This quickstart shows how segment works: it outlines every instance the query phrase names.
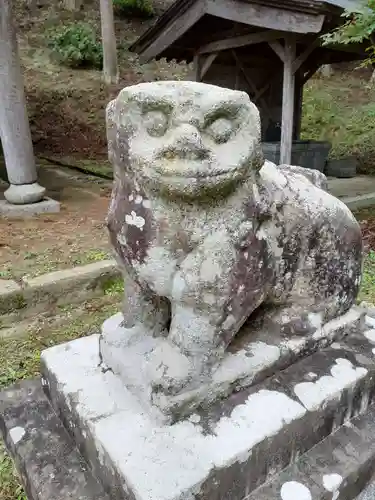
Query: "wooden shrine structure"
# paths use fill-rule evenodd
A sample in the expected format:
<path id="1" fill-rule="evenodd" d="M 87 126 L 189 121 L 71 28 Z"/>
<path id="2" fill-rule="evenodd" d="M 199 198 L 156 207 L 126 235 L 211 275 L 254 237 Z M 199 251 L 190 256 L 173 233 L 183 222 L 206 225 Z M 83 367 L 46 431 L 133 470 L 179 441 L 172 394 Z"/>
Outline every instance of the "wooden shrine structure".
<path id="1" fill-rule="evenodd" d="M 343 23 L 342 13 L 344 9 L 358 4 L 356 0 L 178 0 L 132 45 L 131 50 L 139 54 L 142 61 L 165 58 L 179 62 L 194 62 L 196 80 L 245 91 L 257 105 L 261 113 L 263 141 L 281 141 L 280 163 L 290 163 L 293 140 L 298 139 L 300 134 L 303 85 L 323 65 L 347 61 L 360 60 L 366 57 L 366 45 L 322 46 L 321 35 Z"/>

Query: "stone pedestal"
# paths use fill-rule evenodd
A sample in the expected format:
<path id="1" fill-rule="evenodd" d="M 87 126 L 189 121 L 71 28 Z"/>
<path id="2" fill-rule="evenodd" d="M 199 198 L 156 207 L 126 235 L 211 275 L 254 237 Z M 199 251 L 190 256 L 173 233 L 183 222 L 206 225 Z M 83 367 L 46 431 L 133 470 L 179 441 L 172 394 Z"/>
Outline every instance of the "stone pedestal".
<path id="1" fill-rule="evenodd" d="M 44 197 L 42 200 L 34 203 L 18 204 L 14 204 L 10 203 L 6 200 L 0 200 L 0 216 L 10 217 L 25 218 L 45 213 L 58 213 L 60 210 L 60 204 L 59 202 L 48 197 Z"/>
<path id="2" fill-rule="evenodd" d="M 325 500 L 338 493 L 347 499 L 354 499 L 371 479 L 375 460 L 375 409 L 372 405 L 375 392 L 375 321 L 368 316 L 366 325 L 357 324 L 356 330 L 346 337 L 344 328 L 332 344 L 263 379 L 258 383 L 211 404 L 209 409 L 198 408 L 188 416 L 173 424 L 168 423 L 161 411 L 148 412 L 137 397 L 124 387 L 122 380 L 111 371 L 103 369 L 99 355 L 99 335 L 94 335 L 48 349 L 42 353 L 43 378 L 42 383 L 49 400 L 41 393 L 37 383 L 9 390 L 0 396 L 0 419 L 8 447 L 17 458 L 26 478 L 31 499 L 46 499 L 51 497 L 51 488 L 56 488 L 56 481 L 44 476 L 47 463 L 52 476 L 55 465 L 64 471 L 75 470 L 73 480 L 59 474 L 59 482 L 65 486 L 57 498 L 65 499 L 85 486 L 86 499 L 110 499 L 169 500 L 186 499 L 277 500 L 306 499 Z M 67 444 L 66 430 L 89 466 L 80 470 L 75 453 L 65 451 L 74 448 Z M 36 493 L 36 485 L 44 483 L 44 494 Z M 52 406 L 60 419 L 60 423 L 53 417 Z M 94 476 L 102 486 L 95 483 Z"/>

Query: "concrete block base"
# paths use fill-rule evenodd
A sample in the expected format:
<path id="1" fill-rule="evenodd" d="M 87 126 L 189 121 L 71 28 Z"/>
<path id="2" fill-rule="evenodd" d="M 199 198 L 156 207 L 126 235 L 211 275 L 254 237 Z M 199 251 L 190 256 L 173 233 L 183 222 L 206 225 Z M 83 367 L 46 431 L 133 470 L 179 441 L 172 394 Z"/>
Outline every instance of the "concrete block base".
<path id="1" fill-rule="evenodd" d="M 99 336 L 95 335 L 50 348 L 42 353 L 43 386 L 49 400 L 36 389 L 13 388 L 0 395 L 0 428 L 4 433 L 8 447 L 17 460 L 27 483 L 30 500 L 79 498 L 92 499 L 107 498 L 95 490 L 91 478 L 97 478 L 109 498 L 117 500 L 216 500 L 221 499 L 242 500 L 329 500 L 342 497 L 348 500 L 354 500 L 372 479 L 375 462 L 375 409 L 372 403 L 375 396 L 375 319 L 367 316 L 365 327 L 294 363 L 254 386 L 243 389 L 171 425 L 166 422 L 162 414 L 145 412 L 138 398 L 126 389 L 121 379 L 109 370 L 103 370 L 99 353 Z M 46 466 L 51 477 L 60 466 L 59 484 L 69 485 L 56 495 L 39 485 L 53 483 L 46 476 Z M 67 434 L 82 454 L 81 469 L 77 468 L 76 455 L 60 451 L 72 449 L 67 446 Z M 75 479 L 75 475 L 88 481 L 95 492 L 86 490 L 82 496 Z M 52 421 L 52 407 L 60 418 Z M 84 475 L 90 469 L 90 480 Z"/>
<path id="2" fill-rule="evenodd" d="M 0 200 L 0 216 L 19 218 L 31 217 L 45 213 L 56 213 L 60 212 L 60 203 L 50 198 L 46 197 L 42 201 L 35 203 L 21 205 L 17 204 L 12 204 L 5 200 Z"/>

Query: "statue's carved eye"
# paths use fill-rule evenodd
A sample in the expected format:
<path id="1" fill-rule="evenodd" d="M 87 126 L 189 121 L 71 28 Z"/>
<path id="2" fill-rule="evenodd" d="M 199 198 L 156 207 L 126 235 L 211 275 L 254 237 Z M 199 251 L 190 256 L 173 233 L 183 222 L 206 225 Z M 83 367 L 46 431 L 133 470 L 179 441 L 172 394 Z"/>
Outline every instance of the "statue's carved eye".
<path id="1" fill-rule="evenodd" d="M 160 137 L 164 135 L 167 129 L 168 125 L 168 119 L 166 115 L 161 111 L 154 110 L 147 112 L 144 116 L 144 121 L 145 127 L 149 135 L 156 137 Z"/>
<path id="2" fill-rule="evenodd" d="M 212 137 L 216 143 L 221 144 L 228 142 L 233 132 L 234 127 L 232 121 L 226 118 L 221 117 L 213 121 L 206 129 L 206 130 Z"/>

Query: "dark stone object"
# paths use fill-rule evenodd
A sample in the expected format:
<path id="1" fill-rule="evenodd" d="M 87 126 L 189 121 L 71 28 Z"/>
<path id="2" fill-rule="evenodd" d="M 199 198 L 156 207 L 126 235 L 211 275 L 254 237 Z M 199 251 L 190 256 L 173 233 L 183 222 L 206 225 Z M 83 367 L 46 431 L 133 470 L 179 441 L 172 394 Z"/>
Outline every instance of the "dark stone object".
<path id="1" fill-rule="evenodd" d="M 357 159 L 354 157 L 350 157 L 348 158 L 336 159 L 332 159 L 328 160 L 326 164 L 324 173 L 329 177 L 344 178 L 351 178 L 356 176 L 357 170 Z"/>

